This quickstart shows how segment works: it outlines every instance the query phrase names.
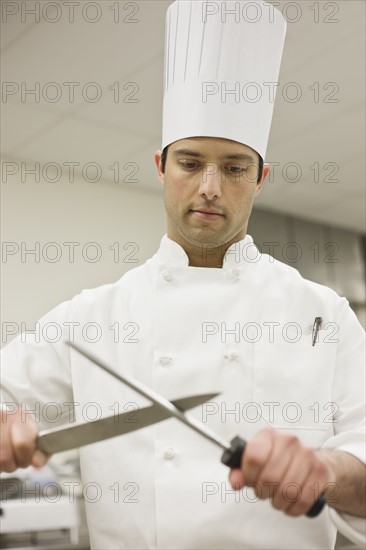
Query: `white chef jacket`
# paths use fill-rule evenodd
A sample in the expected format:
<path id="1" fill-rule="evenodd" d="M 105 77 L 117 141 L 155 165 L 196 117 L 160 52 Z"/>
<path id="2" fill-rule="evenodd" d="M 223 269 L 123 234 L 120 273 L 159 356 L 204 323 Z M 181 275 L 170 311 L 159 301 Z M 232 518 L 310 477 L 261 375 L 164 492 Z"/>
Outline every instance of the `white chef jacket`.
<path id="1" fill-rule="evenodd" d="M 170 399 L 202 393 L 220 392 L 216 398 L 192 410 L 191 414 L 228 441 L 236 435 L 249 439 L 263 427 L 269 426 L 295 434 L 303 443 L 316 448 L 326 447 L 344 450 L 365 461 L 364 427 L 364 332 L 346 301 L 329 288 L 303 279 L 297 271 L 258 251 L 249 235 L 226 251 L 222 268 L 189 267 L 187 253 L 176 243 L 164 235 L 157 253 L 143 265 L 131 270 L 115 283 L 84 291 L 51 311 L 38 323 L 34 333 L 18 337 L 3 350 L 3 385 L 35 412 L 40 428 L 74 420 L 86 420 L 129 410 L 133 422 L 133 409 L 150 403 L 65 345 L 64 340 L 71 340 L 92 351 L 115 369 L 130 375 Z M 361 542 L 363 520 L 337 512 L 327 506 L 317 518 L 291 518 L 271 507 L 270 502 L 257 499 L 251 487 L 233 493 L 228 483 L 228 468 L 219 462 L 222 450 L 173 418 L 154 425 L 80 449 L 82 480 L 92 547 L 99 549 L 322 549 L 334 547 L 337 526 L 355 541 Z M 312 329 L 315 317 L 323 318 L 316 344 L 312 345 Z"/>

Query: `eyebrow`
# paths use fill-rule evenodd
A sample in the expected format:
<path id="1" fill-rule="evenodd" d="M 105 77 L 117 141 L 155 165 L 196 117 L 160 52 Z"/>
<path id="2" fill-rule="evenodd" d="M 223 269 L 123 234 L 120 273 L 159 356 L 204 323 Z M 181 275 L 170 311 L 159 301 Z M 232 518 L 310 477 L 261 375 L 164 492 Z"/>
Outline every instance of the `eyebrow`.
<path id="1" fill-rule="evenodd" d="M 234 153 L 236 154 L 223 155 L 220 160 L 241 160 L 255 162 L 255 160 L 251 155 L 242 153 Z M 189 149 L 178 149 L 173 152 L 174 157 L 184 156 L 182 155 L 190 156 L 198 158 L 204 158 L 204 155 L 196 151 L 193 151 Z"/>
<path id="2" fill-rule="evenodd" d="M 176 157 L 184 155 L 191 156 L 199 158 L 203 158 L 203 156 L 201 153 L 189 150 L 190 149 L 178 149 L 173 152 L 173 155 Z"/>

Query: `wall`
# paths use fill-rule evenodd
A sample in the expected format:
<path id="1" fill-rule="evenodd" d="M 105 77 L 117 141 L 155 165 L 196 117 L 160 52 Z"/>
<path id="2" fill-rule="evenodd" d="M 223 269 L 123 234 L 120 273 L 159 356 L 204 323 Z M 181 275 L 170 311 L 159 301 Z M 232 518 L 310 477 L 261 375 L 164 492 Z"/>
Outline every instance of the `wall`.
<path id="1" fill-rule="evenodd" d="M 162 194 L 142 191 L 108 183 L 92 184 L 79 179 L 74 182 L 60 181 L 56 184 L 23 182 L 2 184 L 2 299 L 1 303 L 2 345 L 9 341 L 12 335 L 4 333 L 4 323 L 26 324 L 28 328 L 32 328 L 33 323 L 54 306 L 70 298 L 81 290 L 117 280 L 128 270 L 142 263 L 155 252 L 165 231 L 165 213 Z M 11 325 L 6 325 L 8 332 L 12 330 Z M 161 186 L 157 179 L 156 185 Z"/>
<path id="2" fill-rule="evenodd" d="M 333 288 L 337 293 L 347 298 L 362 324 L 366 326 L 366 315 L 365 311 L 366 295 L 365 272 L 365 238 L 362 234 L 312 222 L 288 216 L 280 215 L 269 211 L 256 209 L 252 214 L 249 225 L 248 232 L 252 235 L 255 242 L 263 253 L 270 253 L 277 259 L 298 269 L 303 277 Z"/>

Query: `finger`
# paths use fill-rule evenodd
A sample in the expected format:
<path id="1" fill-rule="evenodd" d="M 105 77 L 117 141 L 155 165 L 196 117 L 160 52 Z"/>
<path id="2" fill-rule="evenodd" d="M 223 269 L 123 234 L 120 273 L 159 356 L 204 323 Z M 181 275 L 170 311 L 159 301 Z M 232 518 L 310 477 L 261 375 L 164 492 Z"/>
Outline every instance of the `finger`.
<path id="1" fill-rule="evenodd" d="M 274 447 L 274 430 L 265 428 L 267 429 L 262 430 L 247 444 L 242 461 L 242 468 L 246 484 L 257 484 L 258 480 L 263 469 L 270 458 Z"/>
<path id="2" fill-rule="evenodd" d="M 245 481 L 243 473 L 241 469 L 237 468 L 230 470 L 229 477 L 229 481 L 231 485 L 232 489 L 237 490 L 243 488 L 245 485 Z"/>
<path id="3" fill-rule="evenodd" d="M 276 432 L 273 438 L 273 445 L 272 452 L 269 459 L 261 471 L 257 482 L 258 484 L 257 496 L 262 499 L 273 499 L 279 489 L 280 485 L 297 453 L 300 442 L 295 436 Z"/>
<path id="4" fill-rule="evenodd" d="M 40 468 L 44 466 L 48 461 L 50 459 L 50 455 L 48 455 L 38 449 L 37 449 L 34 453 L 32 457 L 31 464 L 36 468 Z"/>
<path id="5" fill-rule="evenodd" d="M 1 434 L 0 457 L 0 471 L 7 472 L 12 472 L 17 469 L 17 465 L 15 459 L 11 442 L 11 428 L 12 418 L 3 411 L 1 415 Z"/>
<path id="6" fill-rule="evenodd" d="M 301 491 L 300 498 L 294 500 L 286 510 L 287 515 L 296 517 L 307 513 L 318 498 L 328 480 L 329 473 L 326 464 L 317 457 L 312 451 L 313 457 L 309 465 L 308 474 L 301 484 Z"/>
<path id="7" fill-rule="evenodd" d="M 310 465 L 297 457 L 295 457 L 282 480 L 275 493 L 272 502 L 273 507 L 279 510 L 281 510 L 287 513 L 294 504 L 297 501 L 302 498 L 304 484 L 310 472 Z"/>
<path id="8" fill-rule="evenodd" d="M 37 434 L 36 425 L 31 418 L 17 416 L 13 421 L 11 425 L 11 441 L 14 458 L 18 467 L 26 467 L 30 465 L 32 456 L 36 449 L 35 442 Z"/>

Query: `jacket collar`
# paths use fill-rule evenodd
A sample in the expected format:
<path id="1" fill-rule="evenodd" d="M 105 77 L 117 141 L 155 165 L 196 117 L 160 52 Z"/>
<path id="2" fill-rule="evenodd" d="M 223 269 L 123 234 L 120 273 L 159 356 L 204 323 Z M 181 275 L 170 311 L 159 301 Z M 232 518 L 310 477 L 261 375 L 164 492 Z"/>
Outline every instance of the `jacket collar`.
<path id="1" fill-rule="evenodd" d="M 244 239 L 232 244 L 226 251 L 223 262 L 223 269 L 232 269 L 236 267 L 243 266 L 243 264 L 252 264 L 257 262 L 260 257 L 260 253 L 255 245 L 251 236 L 247 234 Z M 157 254 L 159 261 L 167 265 L 179 267 L 189 267 L 189 259 L 183 248 L 176 242 L 171 239 L 165 234 L 161 240 L 159 249 Z"/>

